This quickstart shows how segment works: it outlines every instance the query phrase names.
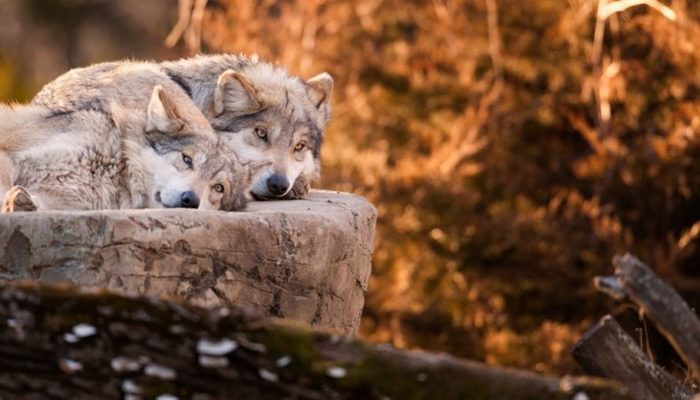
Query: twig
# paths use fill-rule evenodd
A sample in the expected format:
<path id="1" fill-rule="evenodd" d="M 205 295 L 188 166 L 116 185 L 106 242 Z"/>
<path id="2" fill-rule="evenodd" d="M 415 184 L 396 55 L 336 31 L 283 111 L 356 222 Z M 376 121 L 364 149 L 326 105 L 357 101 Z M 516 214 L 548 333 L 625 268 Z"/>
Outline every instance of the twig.
<path id="1" fill-rule="evenodd" d="M 495 78 L 499 81 L 503 79 L 503 67 L 501 55 L 501 41 L 498 22 L 498 8 L 496 0 L 486 0 L 488 19 L 488 28 L 489 50 L 490 57 L 492 60 L 494 70 Z"/>
<path id="2" fill-rule="evenodd" d="M 182 36 L 186 30 L 189 25 L 194 0 L 180 0 L 178 7 L 178 19 L 175 25 L 165 40 L 165 46 L 170 47 L 174 47 Z"/>
<path id="3" fill-rule="evenodd" d="M 185 45 L 189 53 L 196 53 L 200 51 L 201 47 L 201 41 L 202 21 L 208 0 L 180 0 L 178 8 L 178 20 L 170 33 L 165 40 L 166 47 L 174 47 L 180 39 L 184 37 Z"/>
<path id="4" fill-rule="evenodd" d="M 620 66 L 619 59 L 616 59 L 605 67 L 601 66 L 605 29 L 605 25 L 608 18 L 631 7 L 642 5 L 646 5 L 658 11 L 665 17 L 675 22 L 677 16 L 674 10 L 656 0 L 619 0 L 615 1 L 605 0 L 599 0 L 596 15 L 596 20 L 591 57 L 591 61 L 593 68 L 593 75 L 599 79 L 598 84 L 595 88 L 596 99 L 598 104 L 599 124 L 600 136 L 606 136 L 608 132 L 609 122 L 611 117 L 610 98 L 610 80 L 619 72 Z"/>
<path id="5" fill-rule="evenodd" d="M 677 17 L 676 13 L 669 7 L 664 5 L 656 0 L 619 0 L 614 2 L 605 4 L 604 8 L 599 8 L 598 13 L 598 18 L 605 20 L 611 15 L 625 10 L 632 7 L 642 5 L 646 5 L 658 11 L 665 17 L 672 21 L 675 21 Z"/>

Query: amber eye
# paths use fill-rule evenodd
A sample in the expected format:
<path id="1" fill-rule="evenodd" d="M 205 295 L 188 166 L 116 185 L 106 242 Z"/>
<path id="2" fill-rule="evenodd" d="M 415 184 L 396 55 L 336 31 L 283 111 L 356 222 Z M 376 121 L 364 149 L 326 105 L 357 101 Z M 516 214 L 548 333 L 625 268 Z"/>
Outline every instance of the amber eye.
<path id="1" fill-rule="evenodd" d="M 298 152 L 299 151 L 304 150 L 302 149 L 306 148 L 306 142 L 302 141 L 295 145 L 294 150 Z"/>
<path id="2" fill-rule="evenodd" d="M 224 191 L 224 186 L 221 184 L 216 184 L 213 186 L 213 190 L 218 193 L 223 193 Z"/>
<path id="3" fill-rule="evenodd" d="M 191 157 L 184 154 L 182 154 L 182 158 L 183 162 L 191 168 L 193 165 L 193 161 Z"/>
<path id="4" fill-rule="evenodd" d="M 268 135 L 267 131 L 263 128 L 259 127 L 256 127 L 255 130 L 255 134 L 260 138 L 266 141 L 267 141 Z"/>

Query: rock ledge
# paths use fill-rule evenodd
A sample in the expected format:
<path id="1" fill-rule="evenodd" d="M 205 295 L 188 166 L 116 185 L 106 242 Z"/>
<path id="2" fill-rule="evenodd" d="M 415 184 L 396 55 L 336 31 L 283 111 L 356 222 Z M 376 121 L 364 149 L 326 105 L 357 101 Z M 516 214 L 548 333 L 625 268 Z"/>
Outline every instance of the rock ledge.
<path id="1" fill-rule="evenodd" d="M 29 279 L 47 283 L 67 282 L 84 287 L 106 288 L 129 294 L 143 294 L 184 298 L 196 304 L 208 306 L 237 304 L 265 314 L 298 320 L 352 334 L 357 332 L 371 268 L 376 209 L 363 198 L 345 193 L 313 190 L 307 200 L 259 202 L 251 203 L 246 211 L 238 213 L 209 212 L 194 210 L 126 210 L 83 212 L 49 212 L 0 214 L 0 280 Z"/>

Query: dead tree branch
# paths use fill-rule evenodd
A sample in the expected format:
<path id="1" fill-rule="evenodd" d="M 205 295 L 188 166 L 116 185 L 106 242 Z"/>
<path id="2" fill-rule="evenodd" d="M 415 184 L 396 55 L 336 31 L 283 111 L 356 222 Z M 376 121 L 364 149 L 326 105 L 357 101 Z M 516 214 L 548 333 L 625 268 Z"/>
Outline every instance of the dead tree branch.
<path id="1" fill-rule="evenodd" d="M 635 344 L 634 339 L 627 334 L 612 317 L 608 315 L 601 319 L 597 324 L 587 331 L 572 350 L 572 355 L 587 373 L 605 377 L 619 381 L 627 386 L 635 399 L 642 400 L 656 400 L 660 399 L 681 400 L 691 400 L 692 392 L 666 372 L 646 358 L 641 349 Z"/>
<path id="2" fill-rule="evenodd" d="M 626 294 L 655 325 L 671 344 L 692 371 L 696 377 L 700 377 L 700 321 L 694 312 L 679 294 L 669 285 L 662 280 L 647 266 L 634 256 L 627 254 L 613 258 L 613 263 L 616 268 L 615 275 Z"/>
<path id="3" fill-rule="evenodd" d="M 202 22 L 207 4 L 209 0 L 180 0 L 178 7 L 178 20 L 164 42 L 167 47 L 174 47 L 182 37 L 184 39 L 185 45 L 189 53 L 198 53 L 201 49 L 201 40 Z"/>

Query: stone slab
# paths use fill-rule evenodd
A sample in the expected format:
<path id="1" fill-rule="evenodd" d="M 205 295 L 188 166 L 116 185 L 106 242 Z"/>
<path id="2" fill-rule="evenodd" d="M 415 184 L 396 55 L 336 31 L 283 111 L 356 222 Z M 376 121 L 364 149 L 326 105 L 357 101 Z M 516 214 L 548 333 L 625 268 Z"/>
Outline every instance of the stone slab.
<path id="1" fill-rule="evenodd" d="M 352 334 L 357 332 L 370 274 L 376 216 L 376 209 L 361 197 L 345 193 L 313 190 L 306 200 L 252 202 L 245 211 L 233 213 L 193 210 L 117 210 L 82 212 L 62 211 L 0 214 L 0 280 L 31 280 L 50 283 L 67 282 L 83 287 L 104 288 L 130 294 L 183 298 L 196 304 L 208 306 L 238 304 L 265 314 L 298 320 Z"/>

